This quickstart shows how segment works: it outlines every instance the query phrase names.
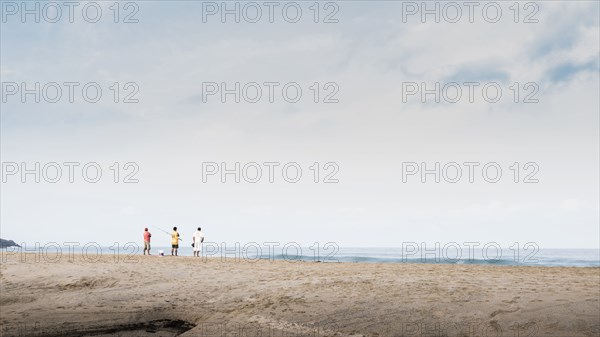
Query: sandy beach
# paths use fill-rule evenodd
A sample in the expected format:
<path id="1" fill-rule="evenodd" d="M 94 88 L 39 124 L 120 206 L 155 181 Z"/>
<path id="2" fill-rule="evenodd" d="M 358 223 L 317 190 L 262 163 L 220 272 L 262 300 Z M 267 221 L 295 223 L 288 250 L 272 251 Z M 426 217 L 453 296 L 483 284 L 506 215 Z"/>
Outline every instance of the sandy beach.
<path id="1" fill-rule="evenodd" d="M 4 252 L 2 256 L 0 296 L 2 336 L 333 336 L 600 336 L 600 268 L 516 267 L 461 265 L 334 263 L 266 261 L 255 262 L 183 257 L 134 256 L 130 257 L 101 256 L 95 261 L 88 261 L 76 254 L 72 260 L 67 256 L 47 256 L 43 259 L 33 254 L 11 254 Z"/>

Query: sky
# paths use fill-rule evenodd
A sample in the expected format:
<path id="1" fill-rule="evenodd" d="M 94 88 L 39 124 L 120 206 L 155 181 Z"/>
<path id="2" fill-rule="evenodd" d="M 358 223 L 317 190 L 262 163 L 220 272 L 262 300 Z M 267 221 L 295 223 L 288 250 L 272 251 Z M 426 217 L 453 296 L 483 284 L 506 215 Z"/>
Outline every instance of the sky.
<path id="1" fill-rule="evenodd" d="M 185 240 L 201 225 L 209 242 L 297 242 L 303 244 L 334 242 L 343 247 L 398 247 L 404 242 L 496 242 L 504 246 L 534 242 L 541 248 L 599 248 L 599 150 L 600 10 L 597 1 L 554 1 L 520 2 L 517 11 L 512 2 L 478 2 L 469 20 L 469 8 L 457 2 L 463 16 L 456 20 L 456 9 L 441 1 L 439 23 L 431 13 L 422 20 L 420 2 L 368 1 L 308 2 L 277 2 L 270 21 L 265 3 L 227 2 L 228 10 L 239 4 L 240 22 L 230 13 L 222 21 L 220 2 L 180 1 L 135 1 L 115 7 L 113 2 L 80 2 L 69 21 L 69 9 L 59 2 L 61 17 L 54 8 L 40 2 L 40 23 L 33 14 L 21 15 L 20 2 L 2 1 L 0 72 L 2 86 L 0 154 L 2 163 L 0 237 L 18 242 L 97 242 L 103 245 L 141 241 L 143 228 L 151 225 L 156 245 L 169 245 L 169 237 L 158 230 L 177 226 Z M 239 184 L 232 173 L 220 178 L 221 162 L 230 171 L 240 162 Z M 23 168 L 35 171 L 35 163 L 40 163 L 38 184 L 33 173 L 21 177 Z M 422 169 L 433 170 L 439 162 L 439 183 L 434 174 L 420 175 Z M 40 102 L 22 90 L 34 90 L 38 81 Z M 463 163 L 473 163 L 473 182 L 468 181 L 469 167 Z M 96 183 L 92 182 L 97 166 L 103 172 Z M 72 103 L 68 96 L 71 81 L 75 82 Z M 232 92 L 239 82 L 239 104 Z M 432 93 L 439 83 L 439 103 Z M 473 103 L 467 97 L 473 81 Z M 263 15 L 254 21 L 257 5 Z M 219 169 L 215 175 L 205 175 L 208 169 Z M 303 94 L 293 103 L 298 86 Z M 457 165 L 463 175 L 454 180 Z M 69 181 L 69 167 L 73 167 L 73 182 Z M 63 175 L 55 179 L 57 165 Z M 255 179 L 257 165 L 263 174 Z M 497 87 L 503 92 L 495 102 Z M 420 170 L 407 176 L 408 169 Z M 273 169 L 272 183 L 267 175 Z"/>

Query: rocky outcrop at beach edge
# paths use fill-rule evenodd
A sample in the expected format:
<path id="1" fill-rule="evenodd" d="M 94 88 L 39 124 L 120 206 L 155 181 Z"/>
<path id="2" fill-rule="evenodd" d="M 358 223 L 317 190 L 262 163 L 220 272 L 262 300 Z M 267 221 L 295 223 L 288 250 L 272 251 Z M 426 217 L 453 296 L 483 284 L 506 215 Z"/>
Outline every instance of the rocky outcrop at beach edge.
<path id="1" fill-rule="evenodd" d="M 21 246 L 17 244 L 14 241 L 10 240 L 8 240 L 0 239 L 0 248 L 5 248 L 14 246 L 19 247 Z"/>

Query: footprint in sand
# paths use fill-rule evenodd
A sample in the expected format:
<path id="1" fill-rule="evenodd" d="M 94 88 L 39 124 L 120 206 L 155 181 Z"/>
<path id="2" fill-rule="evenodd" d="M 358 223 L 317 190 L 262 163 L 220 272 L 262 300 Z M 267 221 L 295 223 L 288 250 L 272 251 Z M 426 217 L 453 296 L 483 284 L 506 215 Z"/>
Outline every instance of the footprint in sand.
<path id="1" fill-rule="evenodd" d="M 516 308 L 514 309 L 510 309 L 506 310 L 500 309 L 493 312 L 490 316 L 490 317 L 494 317 L 500 314 L 509 313 L 513 313 L 520 310 L 520 308 Z"/>
<path id="2" fill-rule="evenodd" d="M 490 317 L 494 317 L 500 314 L 507 313 L 513 313 L 520 310 L 520 307 L 514 307 L 516 308 L 504 309 L 500 309 L 495 311 L 491 313 Z M 520 298 L 519 296 L 515 296 L 517 297 L 513 297 L 512 300 L 508 301 L 502 301 L 505 303 L 512 304 L 516 304 Z"/>
<path id="3" fill-rule="evenodd" d="M 515 304 L 513 303 L 518 303 L 518 300 L 521 298 L 517 296 L 518 297 L 513 297 L 513 299 L 509 301 L 503 301 L 504 303 Z"/>

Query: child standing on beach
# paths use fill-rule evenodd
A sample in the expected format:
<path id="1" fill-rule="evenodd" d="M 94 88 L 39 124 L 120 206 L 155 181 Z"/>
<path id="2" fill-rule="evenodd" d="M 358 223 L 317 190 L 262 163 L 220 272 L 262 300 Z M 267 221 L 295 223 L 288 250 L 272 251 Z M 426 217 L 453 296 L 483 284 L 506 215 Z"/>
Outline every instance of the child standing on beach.
<path id="1" fill-rule="evenodd" d="M 201 230 L 201 227 L 198 227 L 193 237 L 193 244 L 192 242 L 194 256 L 201 256 L 198 254 L 200 254 L 202 247 L 202 243 L 204 240 L 204 236 Z"/>
<path id="2" fill-rule="evenodd" d="M 145 228 L 144 235 L 144 255 L 146 255 L 146 251 L 148 251 L 148 255 L 150 255 L 150 242 L 151 234 L 148 230 L 148 228 Z"/>
<path id="3" fill-rule="evenodd" d="M 172 246 L 171 255 L 177 256 L 178 247 L 179 239 L 179 234 L 177 231 L 177 227 L 173 227 L 173 232 L 171 233 L 172 241 L 171 240 Z"/>

